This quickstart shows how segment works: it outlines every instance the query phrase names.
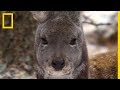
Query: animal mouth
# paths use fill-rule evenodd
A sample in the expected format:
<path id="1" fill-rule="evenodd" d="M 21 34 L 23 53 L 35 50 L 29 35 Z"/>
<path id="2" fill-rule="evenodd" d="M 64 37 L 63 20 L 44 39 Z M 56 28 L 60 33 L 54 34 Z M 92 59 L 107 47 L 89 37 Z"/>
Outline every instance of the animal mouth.
<path id="1" fill-rule="evenodd" d="M 62 74 L 61 72 L 57 72 L 56 70 L 56 73 L 49 73 L 48 71 L 48 75 L 53 76 L 61 76 L 70 75 L 71 72 Z"/>
<path id="2" fill-rule="evenodd" d="M 62 71 L 57 71 L 55 70 L 51 67 L 44 69 L 45 73 L 46 73 L 51 76 L 61 76 L 70 75 L 72 73 L 72 69 L 70 67 L 66 67 L 61 70 Z"/>

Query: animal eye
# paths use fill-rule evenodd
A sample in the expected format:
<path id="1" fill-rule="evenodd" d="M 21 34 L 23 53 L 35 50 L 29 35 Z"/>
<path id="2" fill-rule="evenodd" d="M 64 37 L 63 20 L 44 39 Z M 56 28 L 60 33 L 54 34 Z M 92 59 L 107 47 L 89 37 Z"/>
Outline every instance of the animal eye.
<path id="1" fill-rule="evenodd" d="M 76 40 L 78 39 L 74 38 L 70 41 L 70 45 L 75 45 L 76 44 Z"/>
<path id="2" fill-rule="evenodd" d="M 47 42 L 46 38 L 41 38 L 42 44 L 46 45 L 47 43 L 48 45 L 48 40 Z"/>

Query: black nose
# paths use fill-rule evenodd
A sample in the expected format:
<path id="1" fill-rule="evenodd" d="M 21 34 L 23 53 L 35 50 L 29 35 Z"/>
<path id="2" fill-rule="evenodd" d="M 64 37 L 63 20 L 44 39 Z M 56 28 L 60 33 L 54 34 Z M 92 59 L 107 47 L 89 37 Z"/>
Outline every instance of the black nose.
<path id="1" fill-rule="evenodd" d="M 53 60 L 52 63 L 52 67 L 57 71 L 62 70 L 62 69 L 65 65 L 65 61 L 62 59 L 58 59 L 60 60 Z"/>

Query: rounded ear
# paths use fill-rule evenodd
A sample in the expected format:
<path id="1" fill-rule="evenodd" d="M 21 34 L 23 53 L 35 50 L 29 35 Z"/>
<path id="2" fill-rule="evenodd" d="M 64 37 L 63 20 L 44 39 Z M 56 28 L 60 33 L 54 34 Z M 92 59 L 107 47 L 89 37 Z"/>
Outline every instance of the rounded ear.
<path id="1" fill-rule="evenodd" d="M 68 14 L 72 21 L 74 22 L 79 26 L 81 22 L 82 12 L 83 11 L 69 11 Z"/>
<path id="2" fill-rule="evenodd" d="M 34 19 L 38 21 L 39 23 L 43 23 L 44 22 L 48 19 L 49 11 L 30 11 L 32 14 Z"/>

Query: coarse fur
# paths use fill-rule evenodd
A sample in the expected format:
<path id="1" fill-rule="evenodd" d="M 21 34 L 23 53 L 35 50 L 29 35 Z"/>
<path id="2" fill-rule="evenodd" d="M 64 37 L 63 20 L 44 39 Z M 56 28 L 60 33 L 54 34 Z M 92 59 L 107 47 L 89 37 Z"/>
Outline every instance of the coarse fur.
<path id="1" fill-rule="evenodd" d="M 81 12 L 77 11 L 31 11 L 33 15 L 34 18 L 38 21 L 38 25 L 37 30 L 35 36 L 35 50 L 36 60 L 36 64 L 35 68 L 37 73 L 37 78 L 40 79 L 82 79 L 87 79 L 88 77 L 88 57 L 85 39 L 84 36 L 83 28 L 82 27 L 80 18 Z M 61 62 L 61 60 L 64 60 L 65 64 L 65 66 L 60 70 L 55 70 L 55 68 L 50 64 L 55 60 Z M 71 45 L 70 43 L 73 38 L 74 41 L 74 39 L 76 40 L 74 45 Z"/>
<path id="2" fill-rule="evenodd" d="M 117 61 L 118 60 L 117 57 L 117 51 L 112 51 L 110 52 L 104 53 L 97 55 L 93 58 L 89 60 L 89 79 L 117 79 L 117 73 L 118 69 L 117 71 L 118 66 Z"/>

